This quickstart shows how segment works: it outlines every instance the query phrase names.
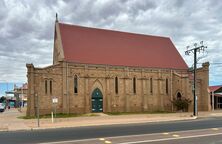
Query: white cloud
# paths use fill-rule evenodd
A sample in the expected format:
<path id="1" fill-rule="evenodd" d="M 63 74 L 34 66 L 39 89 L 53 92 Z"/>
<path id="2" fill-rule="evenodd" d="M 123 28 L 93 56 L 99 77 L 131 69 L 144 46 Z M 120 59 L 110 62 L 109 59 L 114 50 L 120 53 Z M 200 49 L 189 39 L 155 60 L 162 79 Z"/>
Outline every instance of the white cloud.
<path id="1" fill-rule="evenodd" d="M 0 68 L 0 81 L 22 82 L 26 81 L 26 63 L 34 63 L 35 66 L 44 66 L 52 64 L 52 54 L 54 30 L 55 13 L 59 13 L 59 19 L 61 22 L 101 28 L 106 28 L 137 33 L 142 33 L 150 35 L 158 35 L 170 37 L 177 48 L 190 67 L 192 64 L 192 56 L 185 56 L 184 52 L 187 45 L 191 45 L 196 42 L 203 40 L 208 47 L 208 55 L 199 62 L 209 61 L 213 64 L 210 67 L 210 84 L 221 84 L 220 78 L 222 65 L 212 63 L 222 62 L 222 55 L 219 53 L 222 49 L 222 44 L 220 40 L 222 36 L 222 13 L 220 12 L 222 8 L 222 4 L 220 0 L 198 0 L 194 1 L 190 0 L 183 1 L 179 0 L 164 0 L 154 1 L 148 0 L 144 1 L 132 0 L 83 0 L 63 0 L 57 1 L 51 0 L 43 1 L 35 0 L 31 1 L 27 0 L 19 1 L 15 0 L 7 1 L 0 1 L 0 59 L 1 63 Z"/>

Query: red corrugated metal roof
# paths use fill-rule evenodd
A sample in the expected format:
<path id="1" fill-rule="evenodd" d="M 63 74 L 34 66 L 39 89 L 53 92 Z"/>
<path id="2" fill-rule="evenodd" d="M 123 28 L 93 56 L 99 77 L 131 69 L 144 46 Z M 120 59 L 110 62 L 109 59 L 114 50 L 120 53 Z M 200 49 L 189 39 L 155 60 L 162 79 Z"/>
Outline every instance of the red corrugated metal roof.
<path id="1" fill-rule="evenodd" d="M 143 67 L 162 68 L 185 69 L 188 69 L 187 65 L 174 46 L 170 39 L 165 37 L 151 36 L 146 35 L 123 32 L 108 30 L 71 25 L 59 23 L 59 25 L 64 53 L 65 60 L 68 61 L 80 63 L 97 64 L 113 65 L 122 66 L 134 66 Z"/>
<path id="2" fill-rule="evenodd" d="M 222 86 L 218 85 L 220 86 L 209 86 L 210 92 L 213 92 L 214 90 L 214 92 L 220 89 L 221 87 L 222 89 Z"/>

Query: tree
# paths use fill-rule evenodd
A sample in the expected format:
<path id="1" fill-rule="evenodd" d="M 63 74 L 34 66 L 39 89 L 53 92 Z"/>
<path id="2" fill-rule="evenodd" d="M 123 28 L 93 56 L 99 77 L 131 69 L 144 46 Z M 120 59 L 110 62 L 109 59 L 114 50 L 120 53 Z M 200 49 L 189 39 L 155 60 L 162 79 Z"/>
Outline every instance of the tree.
<path id="1" fill-rule="evenodd" d="M 171 101 L 173 104 L 177 109 L 178 110 L 186 111 L 187 113 L 189 105 L 192 101 L 188 98 L 176 98 L 178 99 L 175 98 Z"/>
<path id="2" fill-rule="evenodd" d="M 6 101 L 6 99 L 3 95 L 0 99 L 0 103 L 2 103 Z"/>

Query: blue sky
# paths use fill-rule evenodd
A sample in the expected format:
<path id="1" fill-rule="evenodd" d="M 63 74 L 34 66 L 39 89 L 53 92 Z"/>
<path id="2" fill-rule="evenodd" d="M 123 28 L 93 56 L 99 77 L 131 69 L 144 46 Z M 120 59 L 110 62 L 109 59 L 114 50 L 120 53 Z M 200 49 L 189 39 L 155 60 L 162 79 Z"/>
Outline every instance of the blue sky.
<path id="1" fill-rule="evenodd" d="M 12 91 L 14 89 L 14 85 L 19 86 L 23 85 L 21 84 L 23 83 L 0 83 L 0 97 L 5 95 L 5 91 Z"/>
<path id="2" fill-rule="evenodd" d="M 207 54 L 204 58 L 202 53 L 198 54 L 198 57 L 203 57 L 197 63 L 210 62 L 209 81 L 210 85 L 218 85 L 222 84 L 222 44 L 221 40 L 222 36 L 222 0 L 177 0 L 116 0 L 56 0 L 24 0 L 20 1 L 16 0 L 0 0 L 0 59 L 1 63 L 0 68 L 0 82 L 10 82 L 23 83 L 27 82 L 27 72 L 26 63 L 33 63 L 35 67 L 43 67 L 52 65 L 55 14 L 58 13 L 59 22 L 91 27 L 138 33 L 149 35 L 155 35 L 169 37 L 172 41 L 190 68 L 193 64 L 193 55 L 189 56 L 185 55 L 186 46 L 203 41 L 207 47 Z"/>

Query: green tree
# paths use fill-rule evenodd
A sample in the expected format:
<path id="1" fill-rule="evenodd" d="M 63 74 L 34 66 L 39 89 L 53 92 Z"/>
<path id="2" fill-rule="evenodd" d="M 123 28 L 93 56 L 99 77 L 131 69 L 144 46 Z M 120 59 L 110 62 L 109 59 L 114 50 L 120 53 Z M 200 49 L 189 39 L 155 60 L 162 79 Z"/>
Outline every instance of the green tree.
<path id="1" fill-rule="evenodd" d="M 3 95 L 0 99 L 0 103 L 2 103 L 6 101 L 6 99 Z"/>
<path id="2" fill-rule="evenodd" d="M 189 105 L 192 101 L 188 98 L 176 98 L 178 99 L 175 98 L 171 101 L 173 104 L 177 109 L 178 110 L 186 111 L 187 113 Z"/>

